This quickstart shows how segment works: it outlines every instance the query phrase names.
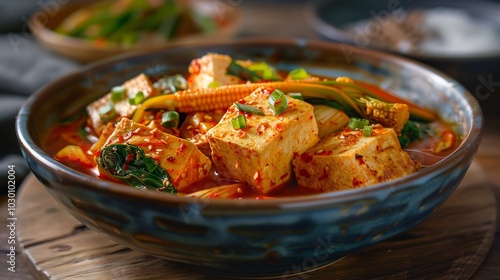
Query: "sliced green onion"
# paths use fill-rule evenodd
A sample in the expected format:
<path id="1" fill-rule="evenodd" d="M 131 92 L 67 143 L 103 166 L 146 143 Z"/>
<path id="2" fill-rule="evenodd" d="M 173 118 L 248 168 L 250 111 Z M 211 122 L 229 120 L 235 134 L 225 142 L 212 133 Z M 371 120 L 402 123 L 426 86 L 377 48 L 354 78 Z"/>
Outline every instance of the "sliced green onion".
<path id="1" fill-rule="evenodd" d="M 372 133 L 373 129 L 373 127 L 369 125 L 366 125 L 363 129 L 363 136 L 368 137 L 370 137 Z"/>
<path id="2" fill-rule="evenodd" d="M 255 63 L 248 66 L 248 69 L 256 73 L 265 80 L 276 81 L 282 80 L 281 79 L 281 77 L 277 74 L 276 70 L 266 63 L 265 62 L 261 62 L 259 63 Z"/>
<path id="3" fill-rule="evenodd" d="M 171 76 L 170 76 L 167 78 L 176 89 L 177 90 L 184 90 L 188 87 L 186 78 L 180 74 L 176 74 Z"/>
<path id="4" fill-rule="evenodd" d="M 174 75 L 170 75 L 164 76 L 154 83 L 154 87 L 160 90 L 162 95 L 163 94 L 169 94 L 174 93 L 178 91 L 187 89 L 187 80 L 180 74 L 176 74 Z"/>
<path id="5" fill-rule="evenodd" d="M 231 61 L 227 69 L 226 74 L 229 75 L 235 76 L 241 79 L 246 81 L 257 82 L 261 81 L 263 78 L 254 71 L 249 70 L 249 69 L 244 67 L 239 64 L 234 60 L 231 60 Z"/>
<path id="6" fill-rule="evenodd" d="M 244 115 L 238 115 L 236 118 L 232 119 L 232 124 L 234 129 L 239 129 L 246 128 L 246 119 Z"/>
<path id="7" fill-rule="evenodd" d="M 360 118 L 356 118 L 354 117 L 349 120 L 348 126 L 351 130 L 362 129 L 369 124 L 369 120 Z"/>
<path id="8" fill-rule="evenodd" d="M 288 99 L 287 99 L 285 94 L 280 90 L 279 89 L 275 89 L 271 94 L 268 99 L 268 103 L 271 109 L 274 111 L 275 115 L 278 115 L 284 112 L 288 107 Z"/>
<path id="9" fill-rule="evenodd" d="M 145 96 L 143 92 L 141 91 L 138 91 L 134 97 L 129 99 L 129 104 L 133 105 L 137 105 L 142 103 L 145 99 Z"/>
<path id="10" fill-rule="evenodd" d="M 123 86 L 116 86 L 112 88 L 111 93 L 111 101 L 113 102 L 117 102 L 123 100 L 124 96 L 125 96 L 126 90 Z"/>
<path id="11" fill-rule="evenodd" d="M 300 100 L 304 100 L 304 98 L 302 94 L 300 93 L 291 92 L 287 94 L 292 98 Z"/>
<path id="12" fill-rule="evenodd" d="M 162 123 L 161 121 L 162 126 L 169 128 L 177 128 L 180 120 L 180 116 L 178 112 L 174 111 L 167 111 L 162 114 Z"/>
<path id="13" fill-rule="evenodd" d="M 293 80 L 302 80 L 311 77 L 304 68 L 296 68 L 298 69 L 291 70 L 288 75 Z"/>
<path id="14" fill-rule="evenodd" d="M 212 81 L 208 86 L 208 88 L 217 88 L 222 86 L 223 84 L 221 82 L 217 81 Z"/>
<path id="15" fill-rule="evenodd" d="M 237 108 L 239 111 L 256 115 L 259 115 L 264 116 L 264 113 L 259 109 L 255 107 L 244 104 L 238 103 L 234 103 L 234 104 Z"/>
<path id="16" fill-rule="evenodd" d="M 117 116 L 117 113 L 115 109 L 113 104 L 110 102 L 109 102 L 102 106 L 98 109 L 99 115 L 102 121 L 105 123 L 109 122 Z"/>

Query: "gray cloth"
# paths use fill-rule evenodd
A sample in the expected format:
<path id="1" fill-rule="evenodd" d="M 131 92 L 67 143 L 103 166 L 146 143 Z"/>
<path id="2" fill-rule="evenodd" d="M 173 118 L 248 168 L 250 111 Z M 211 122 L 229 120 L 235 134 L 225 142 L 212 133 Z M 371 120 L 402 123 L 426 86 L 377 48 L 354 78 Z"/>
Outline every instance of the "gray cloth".
<path id="1" fill-rule="evenodd" d="M 17 32 L 21 32 L 23 26 L 26 27 L 27 20 L 31 17 L 32 14 L 38 10 L 44 9 L 37 1 L 20 0 L 0 0 L 0 33 Z M 46 5 L 46 9 L 49 9 L 48 3 L 52 1 L 42 0 L 39 2 Z"/>
<path id="2" fill-rule="evenodd" d="M 75 69 L 79 64 L 61 57 L 41 47 L 34 38 L 24 39 L 23 33 L 9 33 L 0 35 L 0 92 L 6 92 L 26 96 L 30 95 L 42 86 L 58 77 Z"/>
<path id="3" fill-rule="evenodd" d="M 40 1 L 22 1 L 0 0 L 0 125 L 3 135 L 0 139 L 0 171 L 4 170 L 0 175 L 0 193 L 7 191 L 7 165 L 16 165 L 16 185 L 20 184 L 29 171 L 26 161 L 22 157 L 15 132 L 15 118 L 22 105 L 29 96 L 46 84 L 60 76 L 79 68 L 78 63 L 62 57 L 45 49 L 38 44 L 27 28 L 26 21 L 34 11 L 40 9 Z"/>

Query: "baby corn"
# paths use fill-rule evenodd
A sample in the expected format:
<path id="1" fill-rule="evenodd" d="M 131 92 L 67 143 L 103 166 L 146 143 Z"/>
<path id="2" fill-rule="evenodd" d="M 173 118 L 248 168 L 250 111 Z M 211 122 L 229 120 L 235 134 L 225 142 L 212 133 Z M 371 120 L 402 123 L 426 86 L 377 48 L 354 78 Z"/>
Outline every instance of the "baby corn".
<path id="1" fill-rule="evenodd" d="M 136 111 L 132 120 L 138 122 L 142 121 L 145 111 L 152 109 L 161 109 L 174 110 L 185 113 L 227 108 L 232 104 L 242 98 L 248 95 L 259 88 L 279 89 L 285 92 L 301 92 L 304 96 L 335 100 L 344 107 L 354 109 L 358 114 L 363 115 L 362 111 L 354 101 L 342 91 L 330 86 L 308 83 L 286 82 L 268 82 L 264 83 L 251 83 L 235 85 L 230 85 L 214 88 L 192 89 L 177 92 L 174 94 L 157 96 L 146 100 Z"/>
<path id="2" fill-rule="evenodd" d="M 137 110 L 134 115 L 133 120 L 137 122 L 141 121 L 146 110 L 153 109 L 161 109 L 174 110 L 185 113 L 204 111 L 227 108 L 238 100 L 248 95 L 255 90 L 263 85 L 256 83 L 252 84 L 228 85 L 215 88 L 190 89 L 183 91 L 176 92 L 175 94 L 164 95 L 146 100 Z"/>

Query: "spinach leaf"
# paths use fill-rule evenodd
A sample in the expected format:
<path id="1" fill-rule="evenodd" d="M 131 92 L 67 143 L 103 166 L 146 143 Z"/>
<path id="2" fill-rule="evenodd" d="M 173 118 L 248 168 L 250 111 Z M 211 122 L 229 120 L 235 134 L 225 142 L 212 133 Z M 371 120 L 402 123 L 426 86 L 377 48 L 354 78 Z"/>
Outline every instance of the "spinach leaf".
<path id="1" fill-rule="evenodd" d="M 143 150 L 136 145 L 126 144 L 111 144 L 102 149 L 97 161 L 98 165 L 108 172 L 112 176 L 119 179 L 136 188 L 142 188 L 146 187 L 169 193 L 175 193 L 177 192 L 167 171 L 162 168 L 151 158 L 146 156 Z"/>

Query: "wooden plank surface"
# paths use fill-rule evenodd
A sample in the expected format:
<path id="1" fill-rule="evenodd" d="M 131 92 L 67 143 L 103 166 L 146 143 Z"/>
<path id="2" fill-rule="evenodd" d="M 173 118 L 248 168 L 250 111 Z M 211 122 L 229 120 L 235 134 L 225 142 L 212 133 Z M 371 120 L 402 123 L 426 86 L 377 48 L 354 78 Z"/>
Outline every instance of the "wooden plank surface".
<path id="1" fill-rule="evenodd" d="M 327 267 L 307 275 L 311 279 L 374 279 L 378 278 L 391 279 L 468 279 L 479 267 L 490 249 L 496 227 L 496 204 L 491 188 L 481 167 L 474 163 L 461 185 L 448 201 L 421 225 L 398 237 L 382 243 L 345 258 Z M 191 267 L 141 254 L 116 243 L 83 226 L 55 202 L 49 194 L 32 175 L 24 182 L 19 195 L 19 208 L 18 239 L 22 247 L 21 251 L 27 258 L 32 267 L 32 274 L 38 279 L 220 279 L 220 277 L 203 273 Z"/>

